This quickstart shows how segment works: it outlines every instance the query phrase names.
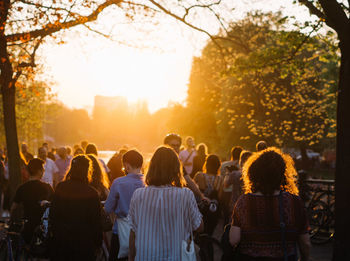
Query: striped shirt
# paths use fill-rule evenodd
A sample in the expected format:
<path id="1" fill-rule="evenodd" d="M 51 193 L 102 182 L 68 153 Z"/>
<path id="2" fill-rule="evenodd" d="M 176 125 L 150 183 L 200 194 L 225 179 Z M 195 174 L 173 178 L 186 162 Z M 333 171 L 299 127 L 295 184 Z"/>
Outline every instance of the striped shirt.
<path id="1" fill-rule="evenodd" d="M 200 213 L 192 191 L 186 188 L 181 188 L 170 186 L 149 186 L 149 187 L 137 189 L 134 193 L 130 203 L 129 216 L 131 229 L 135 232 L 136 261 L 177 261 L 181 260 L 181 244 L 182 240 L 188 239 L 192 230 L 196 230 L 201 225 L 202 216 Z"/>

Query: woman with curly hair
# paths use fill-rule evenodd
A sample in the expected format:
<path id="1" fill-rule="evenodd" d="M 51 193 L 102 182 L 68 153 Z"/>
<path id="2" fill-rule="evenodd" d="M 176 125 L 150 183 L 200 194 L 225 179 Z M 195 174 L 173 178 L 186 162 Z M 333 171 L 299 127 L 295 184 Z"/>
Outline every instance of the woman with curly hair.
<path id="1" fill-rule="evenodd" d="M 238 250 L 240 254 L 240 260 L 262 260 L 266 261 L 281 260 L 297 260 L 297 252 L 296 245 L 299 246 L 302 261 L 308 260 L 309 256 L 310 243 L 308 232 L 308 224 L 306 212 L 303 202 L 298 195 L 298 191 L 295 180 L 296 175 L 296 171 L 291 157 L 283 153 L 276 148 L 271 147 L 260 152 L 254 154 L 248 159 L 243 168 L 243 178 L 245 194 L 240 197 L 235 206 L 232 217 L 232 225 L 230 231 L 230 243 L 234 246 L 238 246 Z"/>
<path id="2" fill-rule="evenodd" d="M 96 156 L 92 154 L 87 155 L 92 162 L 92 173 L 90 185 L 96 189 L 99 194 L 100 200 L 104 202 L 107 198 L 109 191 L 109 183 L 107 175 L 104 170 Z"/>

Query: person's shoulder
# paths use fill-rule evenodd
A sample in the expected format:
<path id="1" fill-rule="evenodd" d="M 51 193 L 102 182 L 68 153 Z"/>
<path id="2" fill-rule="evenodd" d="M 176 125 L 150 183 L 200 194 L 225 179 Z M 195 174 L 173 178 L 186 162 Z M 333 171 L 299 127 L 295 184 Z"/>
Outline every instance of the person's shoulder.
<path id="1" fill-rule="evenodd" d="M 147 188 L 149 187 L 139 187 L 141 188 L 137 188 L 133 193 L 133 197 L 135 198 L 139 197 L 143 197 L 144 194 L 147 193 L 148 189 Z"/>
<path id="2" fill-rule="evenodd" d="M 292 201 L 297 203 L 298 204 L 302 204 L 300 203 L 304 204 L 304 202 L 301 198 L 301 197 L 295 194 L 293 194 L 289 192 L 284 192 L 284 194 L 283 192 L 284 196 Z"/>

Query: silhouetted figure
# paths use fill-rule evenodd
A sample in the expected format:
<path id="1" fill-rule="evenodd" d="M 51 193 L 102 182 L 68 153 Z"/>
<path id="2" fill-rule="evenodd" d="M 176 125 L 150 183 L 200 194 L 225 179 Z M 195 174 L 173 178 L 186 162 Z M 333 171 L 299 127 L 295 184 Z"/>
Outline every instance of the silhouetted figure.
<path id="1" fill-rule="evenodd" d="M 96 250 L 101 247 L 102 242 L 101 206 L 99 196 L 96 190 L 89 185 L 91 179 L 91 175 L 90 171 L 92 166 L 91 160 L 85 155 L 79 155 L 73 158 L 71 166 L 65 180 L 57 185 L 53 198 L 50 210 L 50 217 L 52 232 L 52 239 L 50 255 L 53 261 L 57 260 L 61 261 L 70 260 L 96 261 Z"/>
<path id="2" fill-rule="evenodd" d="M 111 184 L 116 178 L 120 177 L 125 176 L 125 174 L 123 170 L 122 158 L 124 154 L 128 150 L 122 149 L 118 152 L 116 152 L 108 162 L 107 165 L 110 170 L 109 175 L 109 177 Z"/>
<path id="3" fill-rule="evenodd" d="M 203 167 L 207 156 L 208 151 L 207 147 L 204 143 L 200 143 L 197 147 L 197 154 L 193 159 L 193 167 L 192 169 L 191 178 L 195 178 L 194 177 L 197 172 L 201 172 L 203 171 Z"/>
<path id="4" fill-rule="evenodd" d="M 44 166 L 45 162 L 40 159 L 36 158 L 29 161 L 28 166 L 29 176 L 29 180 L 20 186 L 17 190 L 14 198 L 14 202 L 11 207 L 11 213 L 13 214 L 21 203 L 23 206 L 24 214 L 23 219 L 24 217 L 27 221 L 24 226 L 22 233 L 23 238 L 28 245 L 31 241 L 35 228 L 40 224 L 42 215 L 44 210 L 40 207 L 40 201 L 45 200 L 50 200 L 53 194 L 53 190 L 49 184 L 40 181 L 44 173 Z"/>

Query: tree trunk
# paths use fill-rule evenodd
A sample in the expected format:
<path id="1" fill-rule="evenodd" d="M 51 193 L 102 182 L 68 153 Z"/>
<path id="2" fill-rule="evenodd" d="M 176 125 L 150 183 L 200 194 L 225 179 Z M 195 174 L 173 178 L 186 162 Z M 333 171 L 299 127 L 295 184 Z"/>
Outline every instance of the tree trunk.
<path id="1" fill-rule="evenodd" d="M 336 162 L 335 187 L 335 196 L 336 200 L 335 205 L 335 213 L 336 217 L 335 222 L 335 237 L 333 257 L 333 261 L 337 261 L 350 260 L 350 179 L 350 107 L 350 28 L 348 25 L 348 33 L 340 37 L 341 63 L 339 80 L 337 110 L 337 139 Z"/>
<path id="2" fill-rule="evenodd" d="M 16 189 L 21 182 L 20 161 L 16 124 L 15 103 L 15 87 L 13 79 L 13 71 L 7 50 L 7 43 L 5 35 L 5 29 L 6 21 L 10 4 L 9 0 L 1 1 L 0 10 L 0 33 L 0 81 L 3 104 L 4 122 L 7 150 L 10 185 L 9 190 L 11 198 L 14 194 Z"/>

